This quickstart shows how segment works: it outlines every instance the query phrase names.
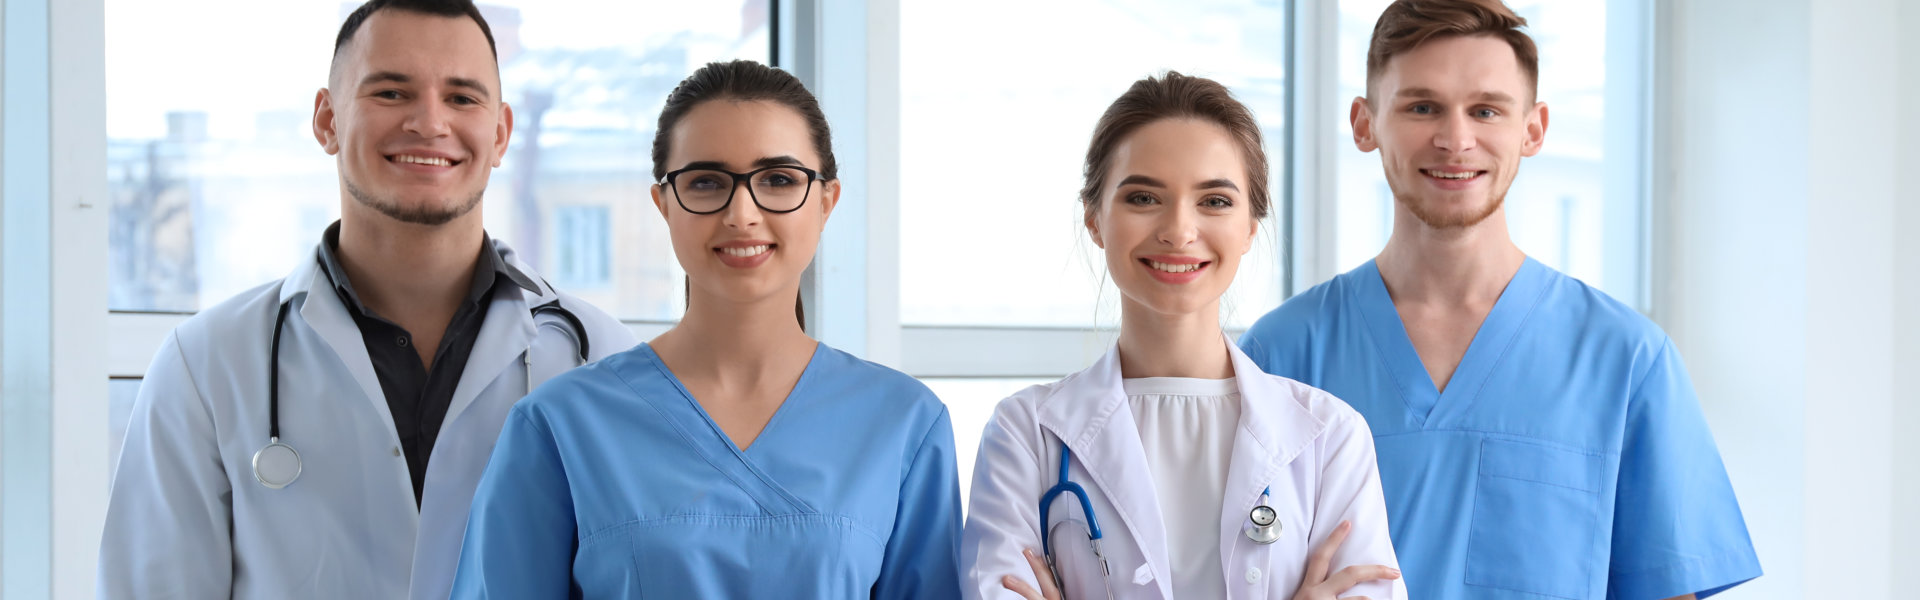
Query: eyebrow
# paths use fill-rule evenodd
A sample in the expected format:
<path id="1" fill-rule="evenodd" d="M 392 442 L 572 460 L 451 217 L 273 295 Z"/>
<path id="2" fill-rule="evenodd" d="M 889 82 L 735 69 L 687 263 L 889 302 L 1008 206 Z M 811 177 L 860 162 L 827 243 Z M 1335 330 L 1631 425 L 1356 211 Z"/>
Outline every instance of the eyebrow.
<path id="1" fill-rule="evenodd" d="M 1142 175 L 1130 175 L 1118 182 L 1115 188 L 1136 184 L 1152 187 L 1167 188 L 1166 184 L 1154 178 Z M 1216 178 L 1199 183 L 1195 188 L 1203 190 L 1208 189 L 1223 188 L 1235 191 L 1240 191 L 1238 185 L 1226 178 Z"/>
<path id="2" fill-rule="evenodd" d="M 1514 97 L 1506 93 L 1494 91 L 1483 91 L 1473 97 L 1475 100 L 1492 103 L 1503 104 L 1518 104 Z M 1395 94 L 1399 97 L 1425 99 L 1436 99 L 1440 97 L 1439 93 L 1429 88 L 1414 87 L 1401 90 Z"/>
<path id="3" fill-rule="evenodd" d="M 364 86 L 379 83 L 387 82 L 404 84 L 413 82 L 413 78 L 407 74 L 391 71 L 379 71 L 370 74 L 361 80 L 360 85 Z M 476 93 L 483 100 L 490 98 L 490 91 L 485 84 L 475 79 L 460 77 L 449 77 L 445 80 L 446 86 L 468 89 Z"/>
<path id="4" fill-rule="evenodd" d="M 800 160 L 790 155 L 765 157 L 755 160 L 752 164 L 753 169 L 775 166 L 804 166 Z M 685 165 L 682 169 L 695 169 L 728 170 L 728 166 L 724 163 L 719 161 L 694 161 Z"/>

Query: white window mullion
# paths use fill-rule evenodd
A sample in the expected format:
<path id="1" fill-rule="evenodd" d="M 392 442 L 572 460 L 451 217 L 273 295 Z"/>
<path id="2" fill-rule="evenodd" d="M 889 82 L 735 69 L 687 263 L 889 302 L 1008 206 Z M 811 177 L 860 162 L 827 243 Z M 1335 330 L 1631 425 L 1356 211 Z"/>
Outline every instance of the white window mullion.
<path id="1" fill-rule="evenodd" d="M 841 182 L 841 196 L 808 271 L 803 289 L 811 333 L 830 345 L 884 365 L 897 366 L 900 360 L 898 273 L 899 120 L 898 55 L 899 7 L 888 0 L 796 0 L 780 8 L 783 19 L 781 66 L 803 79 L 820 101 L 832 129 Z"/>

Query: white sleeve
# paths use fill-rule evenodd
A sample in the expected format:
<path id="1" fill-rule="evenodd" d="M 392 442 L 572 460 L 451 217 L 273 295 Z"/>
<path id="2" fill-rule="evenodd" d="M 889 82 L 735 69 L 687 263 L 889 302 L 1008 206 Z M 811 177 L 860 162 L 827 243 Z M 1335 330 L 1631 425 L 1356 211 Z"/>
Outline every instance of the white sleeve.
<path id="1" fill-rule="evenodd" d="M 1321 481 L 1308 548 L 1317 548 L 1343 520 L 1351 522 L 1352 528 L 1346 540 L 1335 552 L 1329 574 L 1356 565 L 1384 565 L 1398 569 L 1398 564 L 1390 538 L 1387 514 L 1382 493 L 1371 431 L 1361 416 L 1343 404 L 1319 441 L 1321 453 Z M 1364 582 L 1337 596 L 1363 596 L 1376 600 L 1405 599 L 1407 595 L 1403 581 L 1397 580 Z"/>
<path id="2" fill-rule="evenodd" d="M 97 596 L 103 599 L 142 598 L 230 598 L 232 574 L 231 536 L 231 490 L 219 450 L 211 414 L 189 371 L 176 334 L 169 335 L 147 371 L 134 404 L 117 471 L 113 476 L 98 565 Z"/>
<path id="3" fill-rule="evenodd" d="M 1000 584 L 1005 575 L 1014 575 L 1039 590 L 1032 570 L 1022 553 L 1025 548 L 1040 552 L 1039 497 L 1046 490 L 1036 485 L 1042 481 L 1041 456 L 1034 447 L 1039 435 L 1039 429 L 1014 398 L 1002 402 L 985 428 L 975 464 L 961 547 L 961 574 L 962 598 L 969 600 L 988 598 L 1020 598 Z"/>

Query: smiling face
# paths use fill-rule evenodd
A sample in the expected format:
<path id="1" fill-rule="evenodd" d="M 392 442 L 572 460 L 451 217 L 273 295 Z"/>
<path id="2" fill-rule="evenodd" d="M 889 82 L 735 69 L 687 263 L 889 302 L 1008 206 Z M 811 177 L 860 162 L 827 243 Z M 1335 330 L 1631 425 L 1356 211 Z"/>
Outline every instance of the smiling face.
<path id="1" fill-rule="evenodd" d="M 1226 128 L 1207 121 L 1174 117 L 1148 123 L 1118 142 L 1109 159 L 1105 188 L 1087 224 L 1093 242 L 1104 250 L 1109 270 L 1129 309 L 1143 309 L 1169 315 L 1184 315 L 1215 308 L 1232 281 L 1242 257 L 1250 250 L 1257 226 L 1248 197 L 1248 171 L 1243 153 Z"/>
<path id="2" fill-rule="evenodd" d="M 1532 83 L 1521 67 L 1512 46 L 1497 37 L 1482 35 L 1438 38 L 1392 57 L 1373 87 L 1374 99 L 1356 98 L 1351 109 L 1355 145 L 1364 152 L 1380 151 L 1386 177 L 1398 203 L 1429 227 L 1438 229 L 1472 227 L 1498 211 L 1518 169 L 1521 158 L 1535 155 L 1542 148 L 1547 122 L 1547 106 L 1534 100 Z"/>
<path id="3" fill-rule="evenodd" d="M 329 86 L 317 96 L 313 125 L 316 137 L 328 153 L 336 156 L 344 194 L 354 200 L 353 204 L 404 222 L 437 225 L 464 216 L 479 204 L 492 168 L 497 167 L 506 150 L 512 126 L 511 109 L 501 101 L 496 66 L 485 36 L 472 18 L 434 16 L 400 10 L 382 10 L 371 15 L 336 59 Z"/>
<path id="4" fill-rule="evenodd" d="M 798 288 L 802 273 L 811 260 L 839 192 L 838 181 L 812 183 L 798 209 L 783 213 L 767 212 L 755 204 L 745 184 L 735 189 L 726 207 L 712 214 L 697 214 L 687 209 L 709 210 L 689 199 L 684 207 L 675 192 L 676 185 L 684 194 L 703 194 L 719 180 L 693 180 L 683 173 L 672 187 L 663 182 L 651 186 L 652 199 L 666 221 L 677 257 L 695 290 L 740 303 L 775 298 L 789 304 Z M 740 101 L 721 99 L 696 104 L 674 127 L 665 169 L 670 172 L 692 167 L 743 173 L 774 165 L 796 165 L 817 170 L 821 167 L 807 124 L 797 111 L 772 101 Z M 755 185 L 783 185 L 797 182 L 759 182 Z M 761 200 L 777 210 L 771 198 Z"/>

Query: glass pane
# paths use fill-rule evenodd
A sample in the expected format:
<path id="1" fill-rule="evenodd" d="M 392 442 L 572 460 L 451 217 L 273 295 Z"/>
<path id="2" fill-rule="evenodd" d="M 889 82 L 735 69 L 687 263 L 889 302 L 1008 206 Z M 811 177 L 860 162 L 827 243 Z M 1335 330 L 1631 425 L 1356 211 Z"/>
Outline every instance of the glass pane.
<path id="1" fill-rule="evenodd" d="M 1084 157 L 1094 124 L 1107 105 L 1135 80 L 1170 69 L 1220 80 L 1256 113 L 1267 141 L 1278 214 L 1284 132 L 1284 3 L 1280 0 L 1207 0 L 1171 3 L 1160 0 L 1073 0 L 1058 2 L 986 0 L 979 2 L 907 2 L 902 4 L 901 213 L 901 317 L 906 324 L 1062 326 L 1115 325 L 1118 321 L 1118 292 L 1106 281 L 1104 261 L 1084 232 L 1078 195 Z M 1279 219 L 1268 219 L 1257 250 L 1242 265 L 1224 308 L 1229 322 L 1243 327 L 1280 301 Z M 980 43 L 983 31 L 996 39 L 1021 39 L 1019 44 Z"/>
<path id="2" fill-rule="evenodd" d="M 1540 55 L 1539 99 L 1549 104 L 1550 124 L 1542 153 L 1524 160 L 1505 201 L 1510 230 L 1516 244 L 1536 260 L 1583 280 L 1631 304 L 1639 303 L 1642 241 L 1640 171 L 1636 166 L 1645 153 L 1634 136 L 1609 136 L 1645 126 L 1644 122 L 1607 122 L 1608 115 L 1637 114 L 1622 106 L 1608 106 L 1609 99 L 1633 97 L 1636 81 L 1607 81 L 1608 72 L 1641 75 L 1627 63 L 1609 65 L 1609 40 L 1625 37 L 1608 34 L 1610 2 L 1551 2 L 1544 0 L 1508 0 L 1506 4 L 1527 20 Z M 1340 0 L 1338 118 L 1341 124 L 1339 136 L 1336 268 L 1344 272 L 1372 258 L 1385 244 L 1391 231 L 1394 203 L 1378 154 L 1362 154 L 1352 145 L 1346 103 L 1364 94 L 1366 52 L 1374 23 L 1391 0 Z M 1614 48 L 1615 55 L 1636 56 L 1639 49 Z"/>
<path id="3" fill-rule="evenodd" d="M 316 91 L 325 85 L 334 37 L 342 19 L 360 3 L 329 0 L 263 3 L 237 0 L 106 1 L 111 267 L 110 307 L 118 311 L 193 311 L 286 274 L 308 257 L 325 226 L 337 217 L 341 200 L 333 158 L 324 153 L 311 135 L 310 119 Z M 735 58 L 769 61 L 768 0 L 693 2 L 589 0 L 491 0 L 481 4 L 497 41 L 504 95 L 516 112 L 509 155 L 490 177 L 485 218 L 489 233 L 507 242 L 554 284 L 626 319 L 674 319 L 681 312 L 680 273 L 662 222 L 648 199 L 651 142 L 658 111 L 672 85 L 705 62 Z M 178 31 L 221 31 L 217 36 L 180 36 Z"/>
<path id="4" fill-rule="evenodd" d="M 138 379 L 117 379 L 110 379 L 108 387 L 109 419 L 107 425 L 109 446 L 108 450 L 109 468 L 106 472 L 106 477 L 110 480 L 116 471 L 134 403 L 142 380 Z"/>
<path id="5" fill-rule="evenodd" d="M 955 439 L 955 454 L 957 461 L 962 503 L 966 502 L 981 435 L 995 408 L 1000 401 L 1029 386 L 1054 381 L 1054 379 L 926 378 L 921 380 L 947 405 Z"/>

